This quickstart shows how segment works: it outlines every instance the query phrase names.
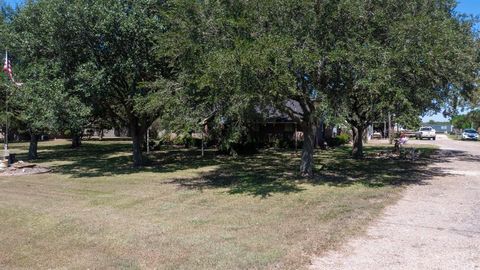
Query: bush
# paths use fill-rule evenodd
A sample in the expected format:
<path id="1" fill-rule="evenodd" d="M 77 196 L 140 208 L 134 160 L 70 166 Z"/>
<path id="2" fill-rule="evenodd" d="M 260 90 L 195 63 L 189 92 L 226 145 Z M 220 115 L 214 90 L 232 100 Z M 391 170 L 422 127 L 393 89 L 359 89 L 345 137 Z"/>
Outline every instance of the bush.
<path id="1" fill-rule="evenodd" d="M 194 140 L 191 135 L 187 133 L 188 134 L 181 134 L 174 138 L 172 142 L 173 144 L 178 146 L 183 145 L 187 148 L 188 148 L 194 144 Z"/>
<path id="2" fill-rule="evenodd" d="M 250 155 L 258 153 L 258 151 L 256 143 L 252 142 L 246 142 L 242 143 L 232 143 L 231 146 L 231 150 L 233 150 L 236 154 L 241 155 Z"/>
<path id="3" fill-rule="evenodd" d="M 326 141 L 328 146 L 331 147 L 336 147 L 347 144 L 350 142 L 350 136 L 347 134 L 343 133 L 333 138 L 327 138 Z"/>
<path id="4" fill-rule="evenodd" d="M 157 151 L 161 149 L 161 141 L 157 141 L 152 140 L 149 144 L 150 144 L 150 149 L 153 151 Z"/>
<path id="5" fill-rule="evenodd" d="M 342 134 L 341 134 L 336 137 L 338 140 L 339 145 L 344 145 L 349 143 L 350 141 L 350 136 L 348 134 L 344 133 Z"/>
<path id="6" fill-rule="evenodd" d="M 190 147 L 194 146 L 195 142 L 195 139 L 190 135 L 192 134 L 186 134 L 183 138 L 183 144 L 184 144 L 186 148 L 190 148 Z"/>
<path id="7" fill-rule="evenodd" d="M 219 152 L 219 153 L 236 156 L 237 155 L 249 155 L 258 153 L 258 144 L 257 142 L 253 140 L 249 140 L 248 138 L 242 138 L 242 139 L 238 141 L 232 140 L 222 140 L 218 146 Z"/>
<path id="8" fill-rule="evenodd" d="M 273 147 L 277 149 L 285 149 L 289 148 L 289 141 L 285 139 L 281 138 L 276 138 L 273 142 Z"/>

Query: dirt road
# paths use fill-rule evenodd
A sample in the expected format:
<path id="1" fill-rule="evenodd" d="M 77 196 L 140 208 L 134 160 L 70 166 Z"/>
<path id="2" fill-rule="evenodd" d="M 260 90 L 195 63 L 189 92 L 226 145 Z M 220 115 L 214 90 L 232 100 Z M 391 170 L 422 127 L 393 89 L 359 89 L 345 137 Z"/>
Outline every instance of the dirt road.
<path id="1" fill-rule="evenodd" d="M 480 269 L 480 142 L 470 142 L 449 140 L 446 136 L 438 136 L 436 141 L 420 141 L 410 140 L 410 144 L 436 144 L 442 148 L 439 159 L 430 169 L 439 171 L 438 176 L 420 185 L 415 185 L 408 187 L 402 199 L 396 204 L 386 209 L 384 215 L 368 229 L 367 234 L 361 238 L 352 240 L 339 250 L 330 252 L 321 257 L 313 258 L 310 269 Z"/>

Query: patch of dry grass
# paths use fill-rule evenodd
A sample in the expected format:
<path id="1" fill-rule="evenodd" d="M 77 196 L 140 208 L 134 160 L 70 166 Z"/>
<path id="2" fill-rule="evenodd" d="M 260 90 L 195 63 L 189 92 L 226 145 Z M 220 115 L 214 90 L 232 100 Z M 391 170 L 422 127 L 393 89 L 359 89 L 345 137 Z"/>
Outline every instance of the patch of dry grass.
<path id="1" fill-rule="evenodd" d="M 40 143 L 40 163 L 52 167 L 55 173 L 42 175 L 0 178 L 0 268 L 105 268 L 218 269 L 277 268 L 297 269 L 307 265 L 311 256 L 336 247 L 349 237 L 361 233 L 369 222 L 381 213 L 382 209 L 399 197 L 401 179 L 409 175 L 390 171 L 396 161 L 380 161 L 376 160 L 358 161 L 349 159 L 346 147 L 317 155 L 320 170 L 315 181 L 304 181 L 295 174 L 298 157 L 291 152 L 264 152 L 254 156 L 237 158 L 215 157 L 211 151 L 203 160 L 189 150 L 166 150 L 152 154 L 150 166 L 140 169 L 129 168 L 129 144 L 124 142 L 85 143 L 81 150 L 69 150 L 67 142 Z M 425 163 L 415 165 L 401 162 L 402 168 L 414 168 L 418 174 Z M 25 151 L 25 144 L 14 145 L 21 158 Z"/>

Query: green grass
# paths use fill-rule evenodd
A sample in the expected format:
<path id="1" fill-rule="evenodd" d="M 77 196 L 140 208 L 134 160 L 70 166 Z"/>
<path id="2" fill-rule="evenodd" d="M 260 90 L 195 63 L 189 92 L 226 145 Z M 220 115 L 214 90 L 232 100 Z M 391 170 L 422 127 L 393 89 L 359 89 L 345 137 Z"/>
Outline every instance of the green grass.
<path id="1" fill-rule="evenodd" d="M 463 140 L 461 139 L 461 135 L 455 135 L 450 134 L 446 135 L 449 136 L 447 137 L 453 140 L 464 141 L 472 141 L 477 142 L 480 140 Z"/>
<path id="2" fill-rule="evenodd" d="M 459 135 L 457 135 L 447 134 L 447 136 L 449 139 L 456 140 L 460 140 Z"/>
<path id="3" fill-rule="evenodd" d="M 0 268 L 105 268 L 218 269 L 275 268 L 299 269 L 308 265 L 310 257 L 337 247 L 351 236 L 361 234 L 369 223 L 387 206 L 397 199 L 404 185 L 420 182 L 436 175 L 425 166 L 432 160 L 424 158 L 413 163 L 407 161 L 369 158 L 360 161 L 348 158 L 349 147 L 316 153 L 317 174 L 313 180 L 305 180 L 296 173 L 299 161 L 299 156 L 290 151 L 265 151 L 253 156 L 237 157 L 217 156 L 209 150 L 205 158 L 200 158 L 197 150 L 167 149 L 150 154 L 148 167 L 131 169 L 130 143 L 117 141 L 101 142 L 85 142 L 81 149 L 71 150 L 65 141 L 41 142 L 38 163 L 52 168 L 54 173 L 42 175 L 0 178 Z M 11 146 L 21 159 L 25 157 L 28 144 L 15 144 Z M 366 152 L 386 151 L 381 147 L 369 147 Z M 428 155 L 434 150 L 425 147 L 423 154 Z"/>

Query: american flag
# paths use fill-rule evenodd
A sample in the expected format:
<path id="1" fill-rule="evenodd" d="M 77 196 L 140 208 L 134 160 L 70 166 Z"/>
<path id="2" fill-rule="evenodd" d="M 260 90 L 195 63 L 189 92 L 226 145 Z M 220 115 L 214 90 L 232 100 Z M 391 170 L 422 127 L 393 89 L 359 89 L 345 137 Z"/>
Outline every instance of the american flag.
<path id="1" fill-rule="evenodd" d="M 3 70 L 5 72 L 12 82 L 15 82 L 13 78 L 13 76 L 11 64 L 10 60 L 8 60 L 8 52 L 6 52 L 5 56 L 5 60 Z"/>
<path id="2" fill-rule="evenodd" d="M 8 52 L 6 52 L 5 56 L 5 60 L 3 70 L 13 83 L 17 86 L 22 86 L 23 84 L 24 83 L 15 82 L 14 77 L 13 79 L 13 74 L 10 60 L 8 58 Z"/>

